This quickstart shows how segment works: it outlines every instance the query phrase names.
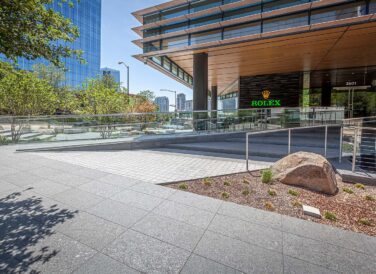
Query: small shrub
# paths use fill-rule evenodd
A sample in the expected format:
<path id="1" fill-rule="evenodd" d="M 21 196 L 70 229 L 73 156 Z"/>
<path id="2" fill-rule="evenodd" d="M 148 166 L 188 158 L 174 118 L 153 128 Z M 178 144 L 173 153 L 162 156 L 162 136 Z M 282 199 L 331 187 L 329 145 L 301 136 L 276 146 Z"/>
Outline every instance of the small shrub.
<path id="1" fill-rule="evenodd" d="M 275 190 L 271 189 L 269 189 L 268 192 L 269 195 L 272 196 L 276 196 L 277 194 Z"/>
<path id="2" fill-rule="evenodd" d="M 178 188 L 182 190 L 187 190 L 188 189 L 188 185 L 186 183 L 183 183 L 179 184 Z"/>
<path id="3" fill-rule="evenodd" d="M 265 206 L 266 209 L 270 211 L 274 211 L 275 210 L 275 206 L 270 202 L 265 202 L 264 206 Z"/>
<path id="4" fill-rule="evenodd" d="M 243 179 L 242 183 L 243 182 L 245 184 L 249 185 L 250 183 L 247 179 Z"/>
<path id="5" fill-rule="evenodd" d="M 224 192 L 221 194 L 222 198 L 227 199 L 228 199 L 230 195 L 228 194 L 230 193 Z"/>
<path id="6" fill-rule="evenodd" d="M 272 171 L 269 169 L 265 169 L 267 170 L 263 170 L 262 173 L 262 183 L 269 184 L 271 183 L 272 177 Z"/>
<path id="7" fill-rule="evenodd" d="M 364 190 L 365 188 L 366 187 L 362 184 L 359 183 L 355 184 L 355 186 L 356 188 Z"/>
<path id="8" fill-rule="evenodd" d="M 244 189 L 242 192 L 242 195 L 247 196 L 251 193 L 250 192 L 248 189 Z"/>
<path id="9" fill-rule="evenodd" d="M 227 181 L 225 181 L 224 184 L 226 186 L 231 186 L 231 183 Z"/>
<path id="10" fill-rule="evenodd" d="M 293 196 L 298 196 L 299 194 L 300 193 L 294 190 L 290 189 L 288 190 L 288 194 L 289 194 Z"/>
<path id="11" fill-rule="evenodd" d="M 343 191 L 349 194 L 353 194 L 354 193 L 352 189 L 345 187 L 344 186 Z"/>
<path id="12" fill-rule="evenodd" d="M 7 138 L 1 135 L 0 136 L 0 145 L 6 145 L 11 141 L 7 140 Z"/>
<path id="13" fill-rule="evenodd" d="M 325 211 L 324 214 L 324 218 L 332 221 L 337 221 L 337 219 L 336 215 L 332 212 L 328 211 Z"/>
<path id="14" fill-rule="evenodd" d="M 375 201 L 376 200 L 375 197 L 374 197 L 371 195 L 366 195 L 365 198 L 367 201 Z"/>
<path id="15" fill-rule="evenodd" d="M 293 206 L 296 207 L 302 207 L 302 203 L 300 201 L 296 200 L 295 199 L 292 203 Z"/>
<path id="16" fill-rule="evenodd" d="M 372 221 L 366 218 L 362 218 L 358 220 L 358 223 L 364 225 L 369 226 L 373 226 L 373 225 Z"/>
<path id="17" fill-rule="evenodd" d="M 203 182 L 205 186 L 211 186 L 212 182 L 211 184 L 211 179 L 207 177 L 203 179 Z"/>

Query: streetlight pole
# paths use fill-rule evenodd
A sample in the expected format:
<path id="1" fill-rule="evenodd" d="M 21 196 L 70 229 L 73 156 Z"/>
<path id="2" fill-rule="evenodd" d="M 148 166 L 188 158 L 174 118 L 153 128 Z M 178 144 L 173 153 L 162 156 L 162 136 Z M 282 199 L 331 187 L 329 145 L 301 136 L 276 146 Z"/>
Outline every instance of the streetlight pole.
<path id="1" fill-rule="evenodd" d="M 123 62 L 121 61 L 117 63 L 120 65 L 121 65 L 121 64 L 125 66 L 127 70 L 127 92 L 129 96 L 130 91 L 129 86 L 130 86 L 129 83 L 130 85 L 129 80 L 129 70 L 130 70 L 128 65 L 127 65 Z"/>

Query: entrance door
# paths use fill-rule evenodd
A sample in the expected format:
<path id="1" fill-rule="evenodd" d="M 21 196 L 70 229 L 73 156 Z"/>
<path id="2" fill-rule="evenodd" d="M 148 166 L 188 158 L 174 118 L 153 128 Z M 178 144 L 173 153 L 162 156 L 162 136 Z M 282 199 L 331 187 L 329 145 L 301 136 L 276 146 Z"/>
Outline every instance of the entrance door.
<path id="1" fill-rule="evenodd" d="M 370 116 L 374 114 L 376 102 L 376 92 L 371 90 L 370 86 L 349 86 L 345 87 L 335 87 L 332 89 L 331 102 L 331 106 L 341 107 L 345 107 L 345 114 L 346 118 L 363 117 Z"/>

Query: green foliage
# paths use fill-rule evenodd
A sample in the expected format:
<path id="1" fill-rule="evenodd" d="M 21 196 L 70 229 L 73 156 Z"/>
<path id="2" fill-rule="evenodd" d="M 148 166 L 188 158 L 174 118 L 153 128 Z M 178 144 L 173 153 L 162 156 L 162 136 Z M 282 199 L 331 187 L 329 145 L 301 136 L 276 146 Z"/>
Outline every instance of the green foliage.
<path id="1" fill-rule="evenodd" d="M 354 186 L 359 189 L 360 189 L 364 190 L 365 188 L 366 187 L 362 184 L 358 183 L 357 182 Z"/>
<path id="2" fill-rule="evenodd" d="M 230 195 L 228 194 L 230 193 L 224 192 L 221 194 L 222 198 L 227 199 L 228 199 Z"/>
<path id="3" fill-rule="evenodd" d="M 269 184 L 271 183 L 272 177 L 272 171 L 269 169 L 265 169 L 267 170 L 263 170 L 262 173 L 262 183 Z"/>
<path id="4" fill-rule="evenodd" d="M 18 119 L 14 116 L 21 116 L 44 115 L 53 114 L 56 106 L 56 96 L 48 82 L 35 76 L 33 73 L 25 71 L 15 70 L 8 64 L 0 62 L 0 111 L 14 117 L 10 118 L 12 138 L 12 142 L 18 142 L 23 128 L 28 121 L 25 119 Z"/>
<path id="5" fill-rule="evenodd" d="M 224 186 L 231 186 L 231 183 L 227 181 L 225 181 L 224 184 Z"/>
<path id="6" fill-rule="evenodd" d="M 6 57 L 15 61 L 17 57 L 22 57 L 29 59 L 44 58 L 59 67 L 63 67 L 61 59 L 68 57 L 75 57 L 81 61 L 82 50 L 74 50 L 69 47 L 69 43 L 74 41 L 79 37 L 79 31 L 77 27 L 73 25 L 72 21 L 64 17 L 61 13 L 56 12 L 45 5 L 52 3 L 52 0 L 14 0 L 10 1 L 1 1 L 0 10 L 0 53 L 4 54 Z M 60 2 L 61 5 L 73 5 L 66 0 L 54 0 Z M 61 43 L 57 44 L 58 41 L 69 42 L 67 43 Z"/>
<path id="7" fill-rule="evenodd" d="M 101 80 L 103 79 L 93 79 L 89 81 L 86 90 L 82 91 L 80 95 L 83 103 L 82 112 L 86 114 L 109 114 L 120 113 L 124 111 L 126 105 L 127 99 L 125 95 L 117 92 L 116 88 L 106 86 L 106 83 Z"/>
<path id="8" fill-rule="evenodd" d="M 0 136 L 0 145 L 7 145 L 9 142 L 9 140 L 5 137 L 1 135 Z"/>
<path id="9" fill-rule="evenodd" d="M 242 195 L 247 196 L 251 193 L 250 192 L 248 189 L 244 189 L 242 192 Z"/>
<path id="10" fill-rule="evenodd" d="M 365 198 L 367 201 L 375 201 L 376 200 L 374 196 L 370 195 L 366 195 Z"/>
<path id="11" fill-rule="evenodd" d="M 296 207 L 302 207 L 302 203 L 298 200 L 294 200 L 292 203 L 293 206 Z"/>
<path id="12" fill-rule="evenodd" d="M 299 192 L 292 189 L 290 189 L 288 190 L 288 194 L 289 194 L 293 196 L 298 196 L 299 194 Z"/>
<path id="13" fill-rule="evenodd" d="M 345 187 L 344 186 L 343 191 L 349 194 L 353 194 L 354 193 L 352 189 Z"/>
<path id="14" fill-rule="evenodd" d="M 275 206 L 270 202 L 265 202 L 264 206 L 267 210 L 272 211 L 276 210 L 275 209 Z"/>
<path id="15" fill-rule="evenodd" d="M 211 179 L 208 177 L 207 177 L 203 179 L 203 182 L 205 186 L 211 186 L 212 184 Z"/>
<path id="16" fill-rule="evenodd" d="M 271 196 L 276 196 L 277 195 L 276 191 L 272 189 L 268 189 L 268 194 Z"/>
<path id="17" fill-rule="evenodd" d="M 329 211 L 325 211 L 324 214 L 324 218 L 332 221 L 337 221 L 337 217 L 336 217 L 335 213 Z"/>
<path id="18" fill-rule="evenodd" d="M 358 223 L 364 225 L 369 226 L 373 226 L 373 224 L 372 220 L 366 218 L 362 218 L 358 220 Z"/>
<path id="19" fill-rule="evenodd" d="M 33 72 L 38 78 L 46 80 L 53 88 L 55 94 L 57 98 L 56 107 L 56 111 L 59 113 L 68 114 L 76 112 L 79 108 L 80 103 L 77 94 L 73 91 L 63 85 L 65 80 L 65 72 L 63 69 L 56 67 L 52 65 L 37 64 L 33 66 Z"/>
<path id="20" fill-rule="evenodd" d="M 15 70 L 5 63 L 0 63 L 0 107 L 6 114 L 21 116 L 33 115 L 52 114 L 54 111 L 56 101 L 56 97 L 53 92 L 52 88 L 47 81 L 40 79 L 31 73 L 26 71 Z"/>
<path id="21" fill-rule="evenodd" d="M 153 101 L 154 101 L 155 97 L 154 92 L 153 92 L 149 90 L 143 90 L 145 91 L 141 91 L 137 94 L 140 96 L 146 99 L 146 100 Z"/>
<path id="22" fill-rule="evenodd" d="M 81 103 L 81 109 L 82 113 L 87 114 L 111 114 L 124 112 L 127 104 L 127 95 L 117 92 L 116 88 L 107 86 L 106 82 L 102 81 L 102 79 L 93 79 L 88 82 L 87 89 L 80 93 Z M 115 118 L 112 116 L 98 116 L 99 127 L 100 133 L 102 138 L 110 138 L 114 129 L 113 125 Z"/>
<path id="23" fill-rule="evenodd" d="M 188 189 L 188 185 L 185 183 L 181 183 L 180 185 L 179 183 L 179 187 L 178 185 L 179 189 L 183 190 L 187 190 Z"/>

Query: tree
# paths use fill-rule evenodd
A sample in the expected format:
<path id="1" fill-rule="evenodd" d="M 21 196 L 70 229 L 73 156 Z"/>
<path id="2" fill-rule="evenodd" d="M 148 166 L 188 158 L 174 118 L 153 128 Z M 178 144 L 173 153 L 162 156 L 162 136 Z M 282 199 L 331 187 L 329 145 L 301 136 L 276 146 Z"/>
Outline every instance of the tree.
<path id="1" fill-rule="evenodd" d="M 85 89 L 81 94 L 82 106 L 82 113 L 90 114 L 99 115 L 98 120 L 100 123 L 99 129 L 102 138 L 110 138 L 112 134 L 113 128 L 114 118 L 110 116 L 103 116 L 109 114 L 120 113 L 124 111 L 128 100 L 126 95 L 117 92 L 116 88 L 106 86 L 106 83 L 100 79 L 89 80 L 86 91 Z"/>
<path id="2" fill-rule="evenodd" d="M 56 112 L 59 113 L 72 113 L 78 109 L 79 102 L 75 92 L 69 89 L 68 87 L 64 86 L 65 76 L 65 71 L 62 69 L 55 66 L 51 64 L 47 66 L 43 64 L 37 64 L 33 66 L 33 72 L 38 78 L 46 80 L 53 88 L 54 92 L 57 97 Z"/>
<path id="3" fill-rule="evenodd" d="M 53 65 L 35 64 L 32 68 L 33 73 L 39 78 L 46 80 L 54 89 L 57 89 L 63 86 L 65 79 L 65 71 L 62 69 Z"/>
<path id="4" fill-rule="evenodd" d="M 18 142 L 25 124 L 27 120 L 25 116 L 38 115 L 46 115 L 55 113 L 56 97 L 52 88 L 47 81 L 37 78 L 33 73 L 24 71 L 16 71 L 8 64 L 0 62 L 0 109 L 5 113 L 12 116 L 10 117 L 12 141 L 16 143 Z M 24 119 L 19 117 L 19 116 L 24 116 Z"/>
<path id="5" fill-rule="evenodd" d="M 114 89 L 119 90 L 119 85 L 115 80 L 113 76 L 106 74 L 104 75 L 103 75 L 101 80 L 106 88 Z"/>
<path id="6" fill-rule="evenodd" d="M 49 61 L 56 66 L 62 67 L 61 58 L 71 57 L 75 57 L 81 60 L 82 52 L 79 50 L 73 50 L 68 46 L 69 42 L 74 42 L 79 35 L 78 28 L 68 19 L 59 13 L 50 8 L 54 0 L 2 0 L 0 7 L 0 53 L 4 54 L 6 57 L 15 61 L 17 57 L 23 57 L 29 60 L 33 60 L 37 58 L 43 58 Z M 59 5 L 68 5 L 72 7 L 73 2 L 65 0 L 55 0 L 59 2 Z"/>
<path id="7" fill-rule="evenodd" d="M 143 90 L 145 91 L 141 91 L 137 94 L 140 96 L 141 96 L 150 101 L 153 102 L 155 98 L 154 92 L 153 92 L 149 90 Z"/>

